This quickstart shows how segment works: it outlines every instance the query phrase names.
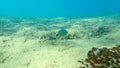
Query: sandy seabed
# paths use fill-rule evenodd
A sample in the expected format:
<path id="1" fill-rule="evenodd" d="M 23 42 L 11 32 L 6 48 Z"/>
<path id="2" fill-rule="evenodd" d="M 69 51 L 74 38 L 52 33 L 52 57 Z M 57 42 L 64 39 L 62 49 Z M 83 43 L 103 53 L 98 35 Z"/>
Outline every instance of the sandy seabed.
<path id="1" fill-rule="evenodd" d="M 114 15 L 110 16 L 91 17 L 85 18 L 79 17 L 65 18 L 61 17 L 57 18 L 12 18 L 0 17 L 0 68 L 78 68 L 82 65 L 77 61 L 81 60 L 84 60 L 87 56 L 88 51 L 92 49 L 93 47 L 102 48 L 104 47 L 109 48 L 113 47 L 120 44 L 120 16 Z M 58 39 L 56 36 L 57 32 L 62 28 L 64 28 L 68 31 L 69 37 L 68 37 L 64 39 Z"/>

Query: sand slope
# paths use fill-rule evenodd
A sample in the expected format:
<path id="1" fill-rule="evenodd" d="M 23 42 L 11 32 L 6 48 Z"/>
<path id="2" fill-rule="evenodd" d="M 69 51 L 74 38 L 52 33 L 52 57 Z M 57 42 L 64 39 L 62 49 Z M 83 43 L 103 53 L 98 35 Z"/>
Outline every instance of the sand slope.
<path id="1" fill-rule="evenodd" d="M 120 44 L 120 21 L 119 16 L 110 16 L 112 17 L 103 16 L 103 17 L 83 18 L 59 18 L 43 19 L 39 18 L 31 19 L 28 18 L 28 19 L 19 18 L 15 20 L 14 19 L 6 18 L 0 18 L 0 22 L 2 26 L 0 28 L 1 28 L 0 41 L 0 68 L 79 68 L 80 65 L 82 65 L 76 61 L 78 61 L 86 58 L 87 57 L 87 53 L 92 47 L 96 47 L 100 48 L 105 47 L 110 48 L 116 45 Z M 63 40 L 59 39 L 56 38 L 56 34 L 61 28 L 65 28 L 68 32 L 70 34 L 70 38 L 69 39 L 67 38 Z"/>

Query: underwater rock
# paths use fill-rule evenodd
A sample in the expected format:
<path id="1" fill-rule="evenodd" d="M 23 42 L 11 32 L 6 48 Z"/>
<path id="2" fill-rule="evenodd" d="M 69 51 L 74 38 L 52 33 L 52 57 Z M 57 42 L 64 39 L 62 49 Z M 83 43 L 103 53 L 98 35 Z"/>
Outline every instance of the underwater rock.
<path id="1" fill-rule="evenodd" d="M 68 31 L 66 29 L 62 29 L 58 31 L 56 35 L 58 39 L 66 39 L 68 34 Z"/>
<path id="2" fill-rule="evenodd" d="M 100 48 L 91 48 L 93 49 L 89 51 L 87 55 L 87 59 L 85 59 L 85 61 L 87 64 L 88 62 L 91 67 L 92 68 L 119 68 L 120 66 L 120 45 L 117 46 L 112 48 L 113 49 L 103 48 L 98 49 Z"/>

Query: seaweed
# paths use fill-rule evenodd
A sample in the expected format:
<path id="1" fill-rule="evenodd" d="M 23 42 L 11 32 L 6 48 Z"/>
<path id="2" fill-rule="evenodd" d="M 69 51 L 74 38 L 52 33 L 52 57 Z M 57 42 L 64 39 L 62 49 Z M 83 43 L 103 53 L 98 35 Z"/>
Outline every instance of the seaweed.
<path id="1" fill-rule="evenodd" d="M 18 24 L 10 21 L 10 19 L 0 19 L 0 36 L 8 36 L 13 34 L 17 31 L 18 27 L 16 30 L 16 25 L 18 25 Z"/>
<path id="2" fill-rule="evenodd" d="M 92 31 L 91 37 L 102 37 L 104 35 L 108 35 L 106 34 L 110 33 L 111 30 L 110 27 L 104 26 L 99 26 L 96 30 Z"/>

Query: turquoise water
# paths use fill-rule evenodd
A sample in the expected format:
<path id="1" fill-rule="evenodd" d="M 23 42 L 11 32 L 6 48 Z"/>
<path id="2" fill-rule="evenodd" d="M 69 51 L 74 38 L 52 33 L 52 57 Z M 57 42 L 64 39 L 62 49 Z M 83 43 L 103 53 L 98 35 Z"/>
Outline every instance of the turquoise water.
<path id="1" fill-rule="evenodd" d="M 0 0 L 0 16 L 14 16 L 12 17 L 16 16 L 29 17 L 61 17 L 66 16 L 64 17 L 71 16 L 94 16 L 98 15 L 96 16 L 111 14 L 116 14 L 120 13 L 120 0 Z"/>

